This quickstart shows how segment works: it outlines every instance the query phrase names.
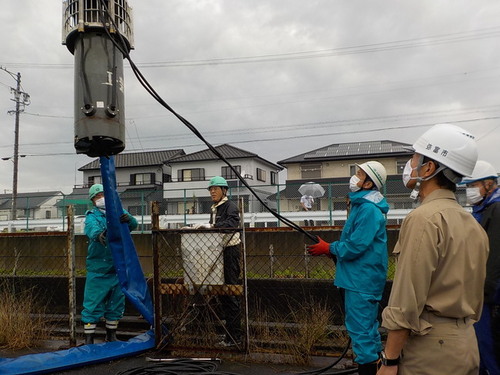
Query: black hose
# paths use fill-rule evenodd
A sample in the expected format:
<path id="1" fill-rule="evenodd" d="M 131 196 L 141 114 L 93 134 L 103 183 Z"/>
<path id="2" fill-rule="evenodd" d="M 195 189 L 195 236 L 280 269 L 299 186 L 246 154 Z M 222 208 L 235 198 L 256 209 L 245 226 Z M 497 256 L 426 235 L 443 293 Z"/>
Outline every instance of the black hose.
<path id="1" fill-rule="evenodd" d="M 130 64 L 135 76 L 150 95 L 165 108 L 171 112 L 176 117 L 185 125 L 221 160 L 231 169 L 242 183 L 270 213 L 286 225 L 302 233 L 315 243 L 319 242 L 318 238 L 295 223 L 279 214 L 273 210 L 261 199 L 233 165 L 212 145 L 208 142 L 195 126 L 179 114 L 167 103 L 160 96 L 146 79 L 132 60 L 128 51 L 127 45 L 120 33 L 117 33 L 122 45 L 118 44 L 115 39 L 110 34 L 106 27 L 105 29 L 107 34 L 117 49 L 119 49 Z M 321 369 L 298 373 L 301 375 L 315 375 L 323 374 L 335 366 L 341 359 L 345 357 L 350 345 L 350 338 L 342 354 L 333 364 Z M 158 364 L 154 366 L 155 373 L 187 373 L 189 372 L 162 372 L 164 367 L 169 367 L 168 371 L 174 366 L 181 365 L 174 371 L 185 368 L 185 362 L 180 360 L 175 362 L 167 364 Z M 115 25 L 115 30 L 118 30 L 113 19 L 110 17 L 105 0 L 100 0 L 110 22 Z M 123 372 L 117 375 L 132 375 L 147 374 L 150 372 Z M 349 374 L 357 372 L 357 369 L 351 369 L 333 373 L 337 374 Z M 229 375 L 232 373 L 210 372 L 212 374 L 225 374 Z M 138 371 L 141 371 L 147 368 L 139 368 Z"/>
<path id="2" fill-rule="evenodd" d="M 79 76 L 80 76 L 81 83 L 83 87 L 83 108 L 84 114 L 88 115 L 92 115 L 96 112 L 93 107 L 91 93 L 85 66 L 86 54 L 89 53 L 85 51 L 83 32 L 80 36 L 81 47 L 80 72 Z"/>
<path id="3" fill-rule="evenodd" d="M 109 30 L 105 29 L 107 34 L 113 43 L 122 53 L 129 62 L 134 73 L 134 74 L 141 84 L 152 97 L 175 116 L 195 134 L 209 149 L 213 153 L 230 168 L 241 182 L 255 197 L 271 214 L 286 225 L 302 233 L 315 243 L 318 242 L 318 238 L 290 220 L 284 217 L 273 210 L 260 198 L 232 164 L 212 145 L 208 142 L 195 126 L 179 114 L 167 103 L 163 99 L 154 89 L 140 71 L 136 65 L 132 60 L 128 51 L 127 45 L 123 37 L 119 32 L 114 21 L 109 15 L 105 1 L 101 0 L 101 3 L 107 15 L 108 21 L 112 23 L 114 26 L 121 43 L 121 45 L 110 35 Z"/>
<path id="4" fill-rule="evenodd" d="M 143 375 L 156 374 L 171 375 L 184 374 L 188 375 L 192 374 L 233 375 L 238 375 L 238 374 L 226 372 L 220 372 L 216 371 L 218 367 L 217 361 L 208 360 L 182 359 L 177 359 L 167 362 L 162 362 L 147 366 L 142 366 L 119 372 L 115 375 Z"/>

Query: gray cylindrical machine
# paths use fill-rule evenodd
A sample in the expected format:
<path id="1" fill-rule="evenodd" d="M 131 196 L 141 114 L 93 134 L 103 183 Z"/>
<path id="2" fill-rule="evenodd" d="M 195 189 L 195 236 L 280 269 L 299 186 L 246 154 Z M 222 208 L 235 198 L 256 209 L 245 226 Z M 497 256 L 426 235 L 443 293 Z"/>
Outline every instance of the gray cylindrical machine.
<path id="1" fill-rule="evenodd" d="M 125 0 L 67 0 L 63 2 L 64 9 L 63 30 L 64 38 L 63 42 L 75 57 L 74 92 L 75 90 L 74 121 L 74 128 L 75 132 L 74 145 L 77 153 L 84 153 L 91 157 L 100 156 L 107 156 L 117 154 L 125 148 L 125 110 L 124 101 L 123 54 L 115 44 L 128 53 L 133 48 L 132 43 L 131 10 Z"/>

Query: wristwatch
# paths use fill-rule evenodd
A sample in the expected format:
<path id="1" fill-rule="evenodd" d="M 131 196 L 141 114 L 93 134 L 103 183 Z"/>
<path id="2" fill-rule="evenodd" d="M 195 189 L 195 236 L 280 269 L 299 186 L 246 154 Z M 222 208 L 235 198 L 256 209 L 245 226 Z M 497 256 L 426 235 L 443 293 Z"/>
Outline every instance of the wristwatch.
<path id="1" fill-rule="evenodd" d="M 381 354 L 381 361 L 382 365 L 387 366 L 397 366 L 400 362 L 400 356 L 394 359 L 388 359 L 384 351 L 382 351 Z"/>

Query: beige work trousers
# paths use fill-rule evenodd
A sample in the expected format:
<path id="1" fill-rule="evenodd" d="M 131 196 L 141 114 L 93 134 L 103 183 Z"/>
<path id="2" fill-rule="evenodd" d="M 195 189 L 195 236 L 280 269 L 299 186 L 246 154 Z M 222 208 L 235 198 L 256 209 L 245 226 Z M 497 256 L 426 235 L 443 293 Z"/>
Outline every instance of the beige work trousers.
<path id="1" fill-rule="evenodd" d="M 410 336 L 402 351 L 402 357 L 398 371 L 398 375 L 477 375 L 479 372 L 479 355 L 477 341 L 473 325 L 473 321 L 468 319 L 454 319 L 438 317 L 429 313 L 425 318 L 429 321 L 433 326 L 430 332 L 424 336 L 410 335 Z"/>

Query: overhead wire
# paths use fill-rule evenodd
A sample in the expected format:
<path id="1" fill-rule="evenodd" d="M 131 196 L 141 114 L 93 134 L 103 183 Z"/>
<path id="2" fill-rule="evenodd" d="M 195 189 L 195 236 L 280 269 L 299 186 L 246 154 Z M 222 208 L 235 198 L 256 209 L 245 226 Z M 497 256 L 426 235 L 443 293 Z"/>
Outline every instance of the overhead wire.
<path id="1" fill-rule="evenodd" d="M 165 108 L 169 111 L 178 119 L 209 148 L 209 150 L 229 167 L 234 173 L 240 181 L 271 214 L 286 225 L 302 233 L 312 241 L 317 242 L 317 237 L 305 230 L 297 224 L 273 210 L 269 207 L 259 195 L 254 192 L 252 188 L 233 165 L 209 142 L 205 138 L 197 128 L 186 119 L 174 110 L 155 90 L 132 60 L 128 51 L 127 44 L 120 33 L 116 31 L 120 44 L 111 34 L 107 28 L 105 28 L 107 34 L 115 47 L 121 51 L 125 59 L 129 62 L 134 74 L 140 83 L 153 98 Z M 104 10 L 105 15 L 108 21 L 114 25 L 115 30 L 119 30 L 115 22 L 109 14 L 105 0 L 101 0 L 101 4 Z"/>
<path id="2" fill-rule="evenodd" d="M 495 27 L 456 33 L 444 34 L 421 38 L 413 38 L 387 42 L 374 43 L 362 45 L 319 50 L 295 52 L 254 56 L 250 56 L 226 58 L 220 58 L 197 60 L 184 60 L 168 62 L 142 63 L 141 67 L 175 67 L 186 66 L 215 65 L 236 64 L 292 60 L 335 56 L 367 53 L 405 49 L 414 47 L 439 45 L 447 43 L 453 43 L 485 38 L 496 37 L 500 35 L 500 28 Z"/>
<path id="3" fill-rule="evenodd" d="M 432 35 L 424 37 L 403 39 L 385 42 L 372 43 L 359 45 L 318 50 L 298 51 L 285 53 L 269 54 L 254 56 L 231 57 L 193 60 L 180 60 L 146 63 L 138 63 L 137 66 L 144 68 L 178 67 L 185 66 L 221 65 L 249 63 L 281 61 L 312 58 L 379 52 L 426 46 L 430 46 L 489 38 L 498 37 L 500 34 L 500 27 L 488 27 L 473 30 L 444 34 Z M 72 64 L 25 63 L 8 63 L 2 62 L 1 64 L 22 68 L 59 69 L 68 69 L 72 68 Z"/>
<path id="4" fill-rule="evenodd" d="M 116 48 L 120 50 L 131 65 L 134 73 L 141 84 L 152 97 L 168 110 L 194 133 L 209 149 L 214 154 L 230 168 L 241 182 L 257 199 L 261 204 L 279 220 L 290 227 L 302 233 L 314 242 L 318 242 L 318 238 L 305 230 L 295 223 L 272 210 L 267 205 L 246 181 L 241 175 L 239 171 L 210 143 L 203 136 L 198 129 L 166 103 L 160 95 L 155 90 L 135 65 L 128 52 L 127 45 L 120 33 L 118 34 L 121 44 L 117 43 L 106 27 L 106 32 Z M 344 357 L 348 350 L 350 345 L 350 339 L 340 358 L 333 364 L 313 374 L 323 374 L 330 369 Z M 105 0 L 101 0 L 102 7 L 106 10 L 106 14 L 108 21 L 112 23 L 117 31 L 118 28 L 109 13 L 107 7 Z M 340 371 L 341 374 L 350 374 L 356 372 L 352 370 Z M 211 372 L 215 375 L 218 372 Z M 164 374 L 169 374 L 169 371 Z"/>

